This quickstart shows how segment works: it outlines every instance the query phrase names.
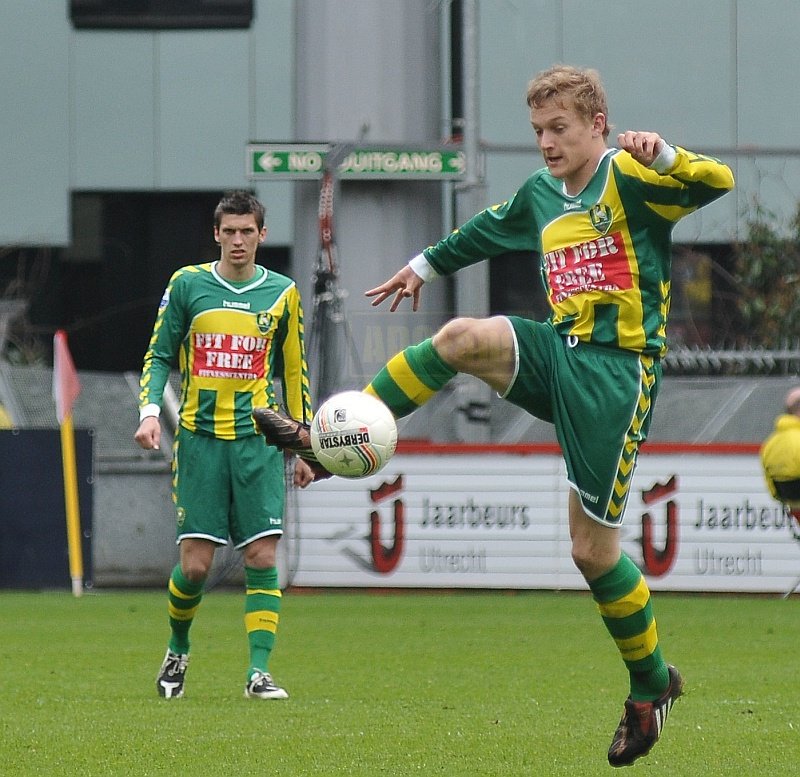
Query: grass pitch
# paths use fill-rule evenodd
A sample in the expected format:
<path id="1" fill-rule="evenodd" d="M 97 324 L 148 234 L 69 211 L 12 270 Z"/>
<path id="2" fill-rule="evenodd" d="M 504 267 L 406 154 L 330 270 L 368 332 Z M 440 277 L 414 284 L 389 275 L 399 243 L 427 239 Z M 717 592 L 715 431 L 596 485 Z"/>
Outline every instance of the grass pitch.
<path id="1" fill-rule="evenodd" d="M 216 589 L 206 596 L 193 629 L 192 656 L 183 700 L 164 701 L 156 696 L 155 677 L 167 640 L 165 592 L 98 592 L 76 599 L 65 593 L 0 593 L 0 773 L 14 775 L 221 777 L 263 774 L 297 777 L 442 775 L 448 777 L 593 776 L 612 772 L 605 755 L 627 692 L 626 675 L 589 596 L 578 592 L 412 593 L 290 592 L 284 596 L 281 625 L 270 669 L 291 694 L 288 701 L 246 700 L 243 696 L 247 652 L 242 620 L 243 594 Z M 673 710 L 661 742 L 632 768 L 639 773 L 688 776 L 796 775 L 800 761 L 799 598 L 715 597 L 655 594 L 656 615 L 666 656 L 685 673 L 686 693 Z"/>

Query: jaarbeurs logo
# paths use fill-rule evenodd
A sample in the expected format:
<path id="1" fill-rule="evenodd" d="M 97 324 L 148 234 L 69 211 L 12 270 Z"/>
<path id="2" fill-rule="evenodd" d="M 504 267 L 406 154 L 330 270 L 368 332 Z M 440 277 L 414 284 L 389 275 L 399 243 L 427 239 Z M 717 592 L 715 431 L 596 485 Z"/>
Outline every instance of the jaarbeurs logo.
<path id="1" fill-rule="evenodd" d="M 673 497 L 678 493 L 678 477 L 674 474 L 664 483 L 657 482 L 648 489 L 642 491 L 642 501 L 649 509 L 641 515 L 642 532 L 640 540 L 643 560 L 643 573 L 653 577 L 661 577 L 666 575 L 672 568 L 677 558 L 679 542 L 679 510 L 677 501 Z M 661 548 L 656 547 L 653 540 L 655 519 L 653 515 L 656 505 L 661 505 L 664 513 L 665 533 L 666 537 Z"/>
<path id="2" fill-rule="evenodd" d="M 405 541 L 405 507 L 402 495 L 404 484 L 403 475 L 398 475 L 392 483 L 384 481 L 379 487 L 370 490 L 370 499 L 377 507 L 370 512 L 370 551 L 373 570 L 380 574 L 389 574 L 397 568 L 403 556 Z M 381 539 L 381 515 L 377 506 L 390 499 L 391 519 L 393 526 L 393 536 L 390 544 L 385 546 Z"/>
<path id="3" fill-rule="evenodd" d="M 382 575 L 389 575 L 399 567 L 404 555 L 406 522 L 403 494 L 404 486 L 404 476 L 400 473 L 391 482 L 384 481 L 376 487 L 368 489 L 369 499 L 373 506 L 368 515 L 368 529 L 366 534 L 359 534 L 359 529 L 354 523 L 344 534 L 338 533 L 334 539 L 338 542 L 344 538 L 348 541 L 340 551 L 362 569 Z M 357 542 L 351 543 L 354 538 Z"/>

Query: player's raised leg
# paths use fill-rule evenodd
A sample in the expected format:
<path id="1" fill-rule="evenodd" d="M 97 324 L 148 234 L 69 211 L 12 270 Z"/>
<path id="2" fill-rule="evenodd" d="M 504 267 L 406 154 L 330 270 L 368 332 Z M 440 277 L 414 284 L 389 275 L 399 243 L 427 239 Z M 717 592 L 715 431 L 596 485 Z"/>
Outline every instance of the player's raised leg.
<path id="1" fill-rule="evenodd" d="M 395 355 L 364 390 L 383 401 L 398 418 L 409 414 L 424 404 L 448 383 L 459 372 L 479 378 L 498 391 L 505 391 L 513 376 L 515 360 L 513 331 L 507 319 L 502 316 L 488 319 L 457 318 L 445 324 L 434 336 Z"/>
<path id="2" fill-rule="evenodd" d="M 433 339 L 429 338 L 416 345 L 410 346 L 393 356 L 365 388 L 365 392 L 380 399 L 391 411 L 395 418 L 400 418 L 408 415 L 424 404 L 448 383 L 458 372 L 443 360 L 434 346 Z"/>
<path id="3" fill-rule="evenodd" d="M 439 355 L 430 337 L 419 344 L 410 346 L 393 356 L 366 387 L 365 392 L 381 400 L 390 410 L 395 418 L 406 416 L 426 402 L 457 373 Z M 310 431 L 308 426 L 268 408 L 256 408 L 253 412 L 254 419 L 267 442 L 281 449 L 287 449 L 306 458 L 313 456 L 311 452 Z"/>
<path id="4" fill-rule="evenodd" d="M 407 416 L 429 400 L 459 372 L 470 374 L 482 380 L 499 392 L 505 391 L 513 377 L 515 366 L 515 345 L 512 327 L 505 317 L 497 317 L 489 319 L 454 319 L 443 326 L 433 337 L 408 347 L 391 358 L 363 390 L 381 400 L 396 418 Z M 252 413 L 255 421 L 268 443 L 296 453 L 306 458 L 313 457 L 308 426 L 267 408 L 258 408 Z"/>

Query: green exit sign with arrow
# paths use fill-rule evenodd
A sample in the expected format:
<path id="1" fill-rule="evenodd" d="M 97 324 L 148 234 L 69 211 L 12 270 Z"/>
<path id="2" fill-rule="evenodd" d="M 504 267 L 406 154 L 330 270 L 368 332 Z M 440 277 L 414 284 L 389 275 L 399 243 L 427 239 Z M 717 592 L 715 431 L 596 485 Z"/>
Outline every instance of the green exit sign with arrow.
<path id="1" fill-rule="evenodd" d="M 465 176 L 465 158 L 463 152 L 455 148 L 393 147 L 377 146 L 356 146 L 345 157 L 337 169 L 337 176 L 343 179 L 380 180 L 394 179 L 459 180 Z M 323 174 L 326 155 L 336 147 L 332 144 L 284 144 L 252 143 L 247 146 L 247 178 L 255 180 L 296 180 L 318 178 Z"/>

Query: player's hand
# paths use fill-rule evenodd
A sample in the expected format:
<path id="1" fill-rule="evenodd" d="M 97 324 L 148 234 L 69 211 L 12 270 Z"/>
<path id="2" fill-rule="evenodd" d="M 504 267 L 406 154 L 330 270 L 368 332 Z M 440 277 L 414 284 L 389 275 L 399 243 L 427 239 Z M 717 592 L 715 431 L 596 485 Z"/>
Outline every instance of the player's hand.
<path id="1" fill-rule="evenodd" d="M 619 134 L 617 139 L 620 148 L 626 151 L 638 162 L 648 167 L 652 164 L 662 149 L 665 142 L 660 135 L 654 132 L 634 131 L 629 131 Z"/>
<path id="2" fill-rule="evenodd" d="M 407 265 L 390 279 L 379 286 L 365 292 L 366 297 L 376 297 L 372 301 L 371 306 L 377 306 L 393 294 L 394 298 L 390 306 L 390 312 L 394 312 L 398 307 L 403 299 L 412 298 L 412 310 L 417 312 L 419 305 L 420 291 L 424 281 Z"/>
<path id="3" fill-rule="evenodd" d="M 295 463 L 293 477 L 293 482 L 296 487 L 304 488 L 314 482 L 315 478 L 315 474 L 310 465 L 301 458 L 296 458 Z"/>
<path id="4" fill-rule="evenodd" d="M 158 417 L 154 416 L 148 416 L 142 420 L 133 438 L 139 446 L 147 450 L 159 450 L 160 446 L 161 430 L 161 426 Z"/>

